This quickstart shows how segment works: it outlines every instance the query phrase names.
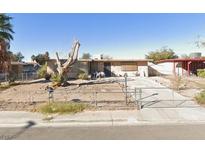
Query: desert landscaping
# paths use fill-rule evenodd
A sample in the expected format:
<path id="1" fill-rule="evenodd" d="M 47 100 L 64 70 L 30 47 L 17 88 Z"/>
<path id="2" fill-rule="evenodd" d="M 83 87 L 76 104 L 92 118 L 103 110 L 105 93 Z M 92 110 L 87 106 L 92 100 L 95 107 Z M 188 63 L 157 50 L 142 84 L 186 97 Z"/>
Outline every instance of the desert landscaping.
<path id="1" fill-rule="evenodd" d="M 69 81 L 70 85 L 65 87 L 55 87 L 53 94 L 53 99 L 50 101 L 59 102 L 66 102 L 85 103 L 95 107 L 98 106 L 98 109 L 107 109 L 110 107 L 114 108 L 115 106 L 122 107 L 126 107 L 125 102 L 125 96 L 122 89 L 122 84 L 115 82 L 100 83 L 82 84 L 88 81 L 79 80 Z M 14 86 L 0 91 L 0 110 L 25 111 L 30 111 L 34 110 L 39 105 L 43 103 L 49 102 L 47 87 L 51 84 L 51 82 L 47 82 L 43 79 L 38 80 Z"/>

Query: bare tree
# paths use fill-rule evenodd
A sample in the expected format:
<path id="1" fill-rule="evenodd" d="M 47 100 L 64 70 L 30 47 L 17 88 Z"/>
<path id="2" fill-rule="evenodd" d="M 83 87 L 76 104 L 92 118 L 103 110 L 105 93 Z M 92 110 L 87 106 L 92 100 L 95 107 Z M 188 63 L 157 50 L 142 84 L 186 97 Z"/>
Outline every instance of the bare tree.
<path id="1" fill-rule="evenodd" d="M 60 78 L 64 79 L 64 78 L 71 68 L 76 61 L 77 61 L 78 57 L 78 53 L 80 46 L 80 45 L 79 41 L 74 41 L 71 51 L 69 52 L 67 60 L 63 63 L 62 62 L 59 57 L 58 52 L 56 52 L 56 60 L 57 68 L 55 68 L 51 65 L 50 67 L 48 63 L 48 66 L 51 70 L 52 68 L 52 74 L 51 72 L 46 72 L 51 75 L 52 75 L 53 72 L 54 73 L 60 76 Z"/>

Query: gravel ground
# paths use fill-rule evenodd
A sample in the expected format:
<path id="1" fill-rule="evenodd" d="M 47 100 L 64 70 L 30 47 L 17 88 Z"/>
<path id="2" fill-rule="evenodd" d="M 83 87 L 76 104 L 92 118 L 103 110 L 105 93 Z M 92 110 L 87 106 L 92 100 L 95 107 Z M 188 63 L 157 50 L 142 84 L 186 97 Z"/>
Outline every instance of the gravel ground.
<path id="1" fill-rule="evenodd" d="M 54 101 L 66 101 L 91 103 L 91 104 L 95 105 L 96 101 L 98 103 L 102 103 L 98 106 L 102 106 L 109 103 L 115 106 L 125 105 L 124 100 L 125 102 L 125 97 L 121 87 L 120 84 L 116 83 L 112 83 L 90 84 L 83 84 L 79 86 L 79 83 L 83 83 L 83 81 L 81 80 L 75 80 L 77 81 L 72 81 L 70 86 L 64 87 L 59 87 L 55 89 L 53 94 L 54 98 Z M 23 111 L 26 110 L 31 110 L 35 108 L 35 106 L 39 104 L 39 103 L 48 102 L 48 92 L 44 89 L 51 83 L 49 82 L 40 81 L 28 84 L 18 85 L 2 91 L 0 93 L 0 110 L 10 110 L 14 111 L 19 110 Z M 100 93 L 95 94 L 96 91 Z M 118 93 L 111 93 L 113 92 L 120 92 Z"/>
<path id="2" fill-rule="evenodd" d="M 197 94 L 202 91 L 203 87 L 205 87 L 205 79 L 197 77 L 183 77 L 181 83 L 181 89 L 178 91 L 176 92 L 182 95 L 190 98 L 194 98 L 196 95 Z M 154 81 L 159 83 L 164 86 L 172 89 L 173 87 L 173 83 L 174 79 L 173 76 L 169 76 L 161 77 L 158 76 L 154 77 L 150 77 L 150 79 L 154 80 Z"/>

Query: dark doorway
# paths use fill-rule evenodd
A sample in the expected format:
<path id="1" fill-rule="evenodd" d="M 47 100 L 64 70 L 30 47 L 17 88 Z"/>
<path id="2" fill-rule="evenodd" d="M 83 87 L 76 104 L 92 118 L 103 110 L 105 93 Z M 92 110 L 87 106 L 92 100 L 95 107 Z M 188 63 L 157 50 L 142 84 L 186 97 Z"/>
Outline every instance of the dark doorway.
<path id="1" fill-rule="evenodd" d="M 104 65 L 104 72 L 106 77 L 111 77 L 111 63 L 109 62 L 105 62 Z"/>

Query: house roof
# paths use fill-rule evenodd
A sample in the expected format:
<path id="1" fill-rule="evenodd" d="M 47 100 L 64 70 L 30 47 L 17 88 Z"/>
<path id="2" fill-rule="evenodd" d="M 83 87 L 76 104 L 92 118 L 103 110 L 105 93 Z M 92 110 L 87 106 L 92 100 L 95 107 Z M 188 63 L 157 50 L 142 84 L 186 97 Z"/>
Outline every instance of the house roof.
<path id="1" fill-rule="evenodd" d="M 177 59 L 167 59 L 158 61 L 157 63 L 171 62 L 205 62 L 205 58 L 179 58 Z"/>
<path id="2" fill-rule="evenodd" d="M 11 65 L 33 65 L 37 63 L 31 62 L 13 62 L 12 60 Z"/>
<path id="3" fill-rule="evenodd" d="M 145 62 L 152 61 L 152 59 L 92 59 L 92 61 L 103 62 Z"/>
<path id="4" fill-rule="evenodd" d="M 151 59 L 78 59 L 78 61 L 83 62 L 93 62 L 91 61 L 98 62 L 150 62 L 154 60 Z M 51 59 L 48 61 L 56 61 L 56 59 Z M 68 59 L 61 59 L 61 61 L 65 61 Z"/>
<path id="5" fill-rule="evenodd" d="M 91 59 L 91 61 L 102 62 L 145 62 L 154 61 L 151 59 Z"/>

